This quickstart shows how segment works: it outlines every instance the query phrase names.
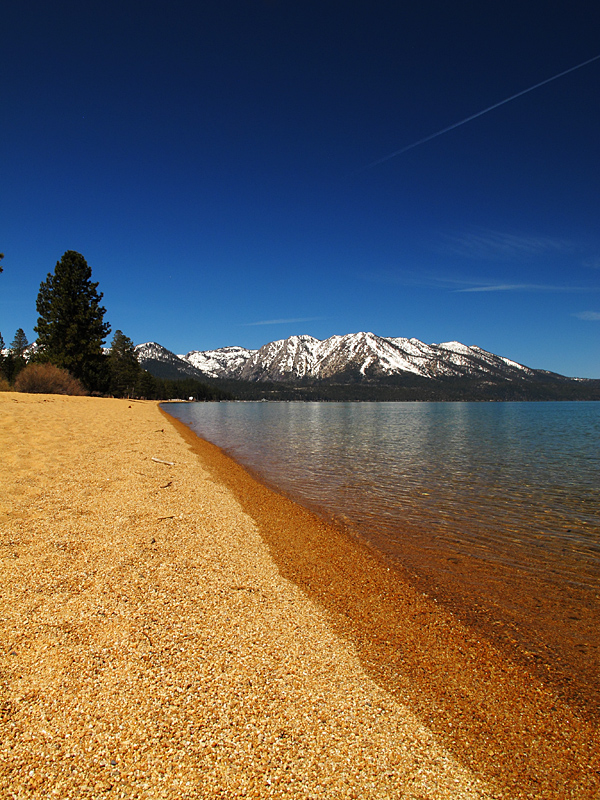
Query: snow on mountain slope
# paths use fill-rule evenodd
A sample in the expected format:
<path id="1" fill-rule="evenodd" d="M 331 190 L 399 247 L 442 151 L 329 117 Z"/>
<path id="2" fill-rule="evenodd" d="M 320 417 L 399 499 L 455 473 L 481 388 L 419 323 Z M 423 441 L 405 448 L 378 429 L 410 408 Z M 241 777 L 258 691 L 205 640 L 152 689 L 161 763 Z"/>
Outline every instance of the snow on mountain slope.
<path id="1" fill-rule="evenodd" d="M 139 360 L 140 359 L 172 360 L 173 357 L 178 358 L 176 355 L 161 345 L 155 342 L 146 342 L 148 343 L 139 344 L 134 347 Z"/>
<path id="2" fill-rule="evenodd" d="M 536 372 L 509 359 L 488 352 L 476 346 L 469 346 L 454 341 L 437 344 L 425 344 L 417 339 L 380 337 L 370 332 L 361 332 L 353 334 L 336 335 L 322 341 L 307 335 L 294 336 L 264 344 L 258 351 L 235 346 L 206 351 L 193 350 L 185 355 L 177 356 L 154 342 L 136 346 L 140 363 L 151 361 L 185 366 L 197 374 L 209 378 L 243 379 L 249 381 L 348 380 L 373 379 L 408 373 L 428 378 L 469 376 L 476 377 L 494 376 L 508 378 L 533 376 Z"/>
<path id="3" fill-rule="evenodd" d="M 209 377 L 232 377 L 251 357 L 256 352 L 239 346 L 230 346 L 215 350 L 207 351 L 191 351 L 185 355 L 179 355 L 182 360 L 186 361 Z"/>
<path id="4" fill-rule="evenodd" d="M 467 366 L 477 364 L 485 371 L 485 368 L 501 372 L 506 370 L 507 366 L 511 370 L 518 370 L 530 375 L 534 375 L 534 371 L 509 359 L 493 354 L 476 346 L 467 346 L 457 342 L 446 342 L 436 346 L 449 353 L 448 360 L 452 363 L 459 366 Z"/>
<path id="5" fill-rule="evenodd" d="M 201 378 L 205 375 L 184 358 L 178 356 L 161 345 L 155 342 L 147 342 L 134 347 L 140 365 L 158 377 L 167 378 L 188 377 Z"/>
<path id="6" fill-rule="evenodd" d="M 245 380 L 286 380 L 290 377 L 297 379 L 309 377 L 318 377 L 315 369 L 316 359 L 316 353 L 321 342 L 311 336 L 301 335 L 269 343 L 253 353 L 239 373 L 239 377 Z"/>

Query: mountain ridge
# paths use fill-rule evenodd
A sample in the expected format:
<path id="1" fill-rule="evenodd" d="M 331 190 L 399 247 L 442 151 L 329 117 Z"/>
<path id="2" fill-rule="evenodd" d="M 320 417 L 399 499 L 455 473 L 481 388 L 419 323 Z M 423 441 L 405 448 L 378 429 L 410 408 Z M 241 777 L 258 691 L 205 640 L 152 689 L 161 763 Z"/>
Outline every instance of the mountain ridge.
<path id="1" fill-rule="evenodd" d="M 600 380 L 571 378 L 543 370 L 534 369 L 476 346 L 453 341 L 427 345 L 416 338 L 381 337 L 368 331 L 352 334 L 336 335 L 322 341 L 306 334 L 270 342 L 255 350 L 234 346 L 205 351 L 193 350 L 179 356 L 155 342 L 136 345 L 136 352 L 141 365 L 157 378 L 191 378 L 218 385 L 239 399 L 316 400 L 600 400 Z"/>
<path id="2" fill-rule="evenodd" d="M 307 335 L 297 335 L 270 342 L 255 350 L 234 346 L 205 351 L 195 350 L 177 355 L 156 343 L 138 344 L 135 349 L 142 364 L 152 360 L 170 364 L 189 374 L 191 369 L 207 378 L 237 379 L 252 381 L 285 381 L 334 379 L 348 373 L 349 369 L 366 380 L 376 380 L 381 377 L 409 373 L 429 378 L 470 376 L 489 374 L 511 376 L 516 374 L 532 376 L 539 372 L 503 356 L 496 355 L 476 346 L 470 346 L 454 341 L 428 345 L 415 338 L 393 337 L 381 337 L 368 331 L 352 334 L 336 335 L 323 340 Z"/>
<path id="3" fill-rule="evenodd" d="M 457 341 L 427 344 L 415 338 L 393 337 L 381 337 L 369 332 L 335 335 L 323 341 L 308 335 L 297 335 L 270 342 L 255 350 L 232 345 L 214 350 L 194 350 L 178 355 L 154 341 L 136 345 L 135 349 L 142 366 L 154 363 L 168 364 L 188 376 L 232 380 L 261 381 L 286 381 L 336 379 L 353 372 L 358 379 L 371 380 L 408 373 L 427 378 L 491 376 L 510 379 L 544 375 L 563 380 L 582 380 L 528 367 L 506 357 L 494 354 L 475 345 L 465 345 Z"/>

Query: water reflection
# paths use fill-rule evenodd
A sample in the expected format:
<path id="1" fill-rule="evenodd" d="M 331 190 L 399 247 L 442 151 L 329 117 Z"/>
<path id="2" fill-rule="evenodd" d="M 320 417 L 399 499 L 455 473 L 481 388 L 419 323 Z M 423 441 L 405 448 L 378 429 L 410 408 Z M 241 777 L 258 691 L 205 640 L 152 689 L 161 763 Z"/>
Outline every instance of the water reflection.
<path id="1" fill-rule="evenodd" d="M 600 441 L 599 406 L 591 403 L 544 404 L 388 403 L 359 404 L 285 403 L 219 403 L 175 406 L 174 413 L 203 437 L 215 443 L 270 482 L 315 507 L 349 518 L 361 531 L 393 541 L 407 536 L 407 527 L 453 529 L 453 547 L 470 555 L 495 548 L 497 556 L 528 570 L 535 570 L 539 556 L 546 565 L 546 555 L 535 551 L 540 542 L 556 550 L 567 544 L 596 562 L 599 556 L 600 492 L 598 486 Z M 533 548 L 523 560 L 518 554 L 525 546 Z"/>

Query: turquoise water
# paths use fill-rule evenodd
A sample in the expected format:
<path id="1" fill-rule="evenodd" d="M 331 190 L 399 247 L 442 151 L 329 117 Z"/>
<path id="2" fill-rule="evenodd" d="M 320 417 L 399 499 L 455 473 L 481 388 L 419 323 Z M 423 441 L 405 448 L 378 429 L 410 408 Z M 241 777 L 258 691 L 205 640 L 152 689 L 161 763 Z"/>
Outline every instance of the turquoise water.
<path id="1" fill-rule="evenodd" d="M 428 586 L 452 601 L 467 600 L 487 614 L 497 614 L 526 647 L 539 638 L 538 647 L 597 670 L 600 620 L 600 403 L 253 403 L 169 404 L 165 409 L 267 482 L 303 504 L 343 523 L 351 533 L 364 539 L 416 578 L 427 579 Z"/>

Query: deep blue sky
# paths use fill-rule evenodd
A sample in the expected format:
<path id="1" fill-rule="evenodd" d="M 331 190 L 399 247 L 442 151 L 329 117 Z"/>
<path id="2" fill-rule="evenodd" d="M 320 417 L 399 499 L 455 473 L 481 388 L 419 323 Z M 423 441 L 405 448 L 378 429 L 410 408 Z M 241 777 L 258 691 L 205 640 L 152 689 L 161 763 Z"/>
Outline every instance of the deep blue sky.
<path id="1" fill-rule="evenodd" d="M 478 1 L 248 0 L 35 2 L 4 0 L 1 8 L 0 249 L 5 255 L 0 283 L 0 330 L 8 344 L 20 326 L 33 341 L 38 287 L 66 249 L 83 253 L 103 294 L 107 320 L 138 343 L 154 339 L 177 353 L 237 344 L 252 348 L 297 333 L 323 337 L 362 330 L 435 342 L 455 340 L 480 346 L 534 367 L 582 377 L 600 377 L 600 61 L 589 64 L 383 163 L 368 165 L 600 53 L 600 4 L 584 1 L 486 3 Z"/>

